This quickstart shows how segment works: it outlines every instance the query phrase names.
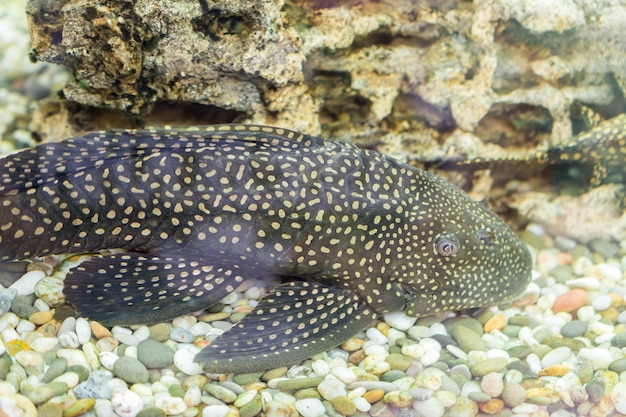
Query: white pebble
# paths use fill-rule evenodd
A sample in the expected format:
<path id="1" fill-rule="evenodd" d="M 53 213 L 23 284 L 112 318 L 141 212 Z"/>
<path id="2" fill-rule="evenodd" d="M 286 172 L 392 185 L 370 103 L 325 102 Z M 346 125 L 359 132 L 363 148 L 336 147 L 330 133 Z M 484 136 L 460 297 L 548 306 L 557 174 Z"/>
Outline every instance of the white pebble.
<path id="1" fill-rule="evenodd" d="M 355 381 L 356 381 L 356 376 L 352 370 L 348 368 L 342 367 L 334 367 L 336 368 L 332 368 L 331 373 L 333 375 L 342 382 L 347 385 Z"/>
<path id="2" fill-rule="evenodd" d="M 53 349 L 58 343 L 58 338 L 54 337 L 39 337 L 31 342 L 29 345 L 33 351 L 37 352 L 41 354 L 45 353 Z"/>
<path id="3" fill-rule="evenodd" d="M 249 391 L 245 391 L 238 395 L 236 399 L 233 404 L 235 407 L 240 408 L 254 399 L 254 398 L 257 394 L 257 390 L 247 390 Z"/>
<path id="4" fill-rule="evenodd" d="M 43 376 L 44 370 L 44 362 L 43 358 L 40 354 L 33 351 L 27 350 L 23 350 L 25 351 L 20 351 L 15 354 L 15 359 L 23 368 L 28 374 L 34 376 L 39 377 Z"/>
<path id="5" fill-rule="evenodd" d="M 410 344 L 408 343 L 403 346 L 401 350 L 402 354 L 408 356 L 412 358 L 419 359 L 426 351 L 424 347 L 418 344 L 414 344 L 412 343 Z"/>
<path id="6" fill-rule="evenodd" d="M 63 374 L 53 379 L 52 382 L 63 382 L 67 384 L 70 389 L 75 387 L 80 382 L 78 373 L 69 371 L 71 372 L 66 372 Z"/>
<path id="7" fill-rule="evenodd" d="M 601 345 L 602 343 L 609 342 L 615 337 L 615 333 L 611 333 L 606 333 L 597 337 L 594 339 L 594 343 L 597 345 Z"/>
<path id="8" fill-rule="evenodd" d="M 1 332 L 8 328 L 15 328 L 18 324 L 20 320 L 20 318 L 15 314 L 11 312 L 4 314 L 4 316 L 0 317 L 0 332 Z"/>
<path id="9" fill-rule="evenodd" d="M 213 327 L 209 324 L 205 322 L 200 322 L 193 324 L 189 329 L 189 330 L 193 335 L 194 336 L 202 336 L 206 335 L 211 329 Z"/>
<path id="10" fill-rule="evenodd" d="M 201 396 L 202 394 L 200 388 L 196 385 L 191 385 L 186 391 L 183 398 L 185 405 L 192 407 L 199 405 L 201 402 Z"/>
<path id="11" fill-rule="evenodd" d="M 79 349 L 61 348 L 56 351 L 57 357 L 66 359 L 68 363 L 68 367 L 76 365 L 81 365 L 88 369 L 90 369 L 89 363 L 83 351 Z"/>
<path id="12" fill-rule="evenodd" d="M 188 348 L 187 346 L 179 349 L 175 352 L 174 357 L 174 363 L 179 370 L 188 375 L 198 375 L 203 373 L 202 367 L 198 364 L 193 362 L 194 357 L 199 351 L 199 349 L 189 346 Z"/>
<path id="13" fill-rule="evenodd" d="M 63 292 L 64 288 L 64 282 L 61 278 L 50 276 L 52 277 L 45 277 L 38 282 L 35 287 L 35 294 L 47 304 L 52 307 L 55 307 L 63 304 L 66 302 L 66 298 Z"/>
<path id="14" fill-rule="evenodd" d="M 562 347 L 557 347 L 551 350 L 544 355 L 541 360 L 541 366 L 545 368 L 554 365 L 560 364 L 564 362 L 571 356 L 572 352 L 570 348 L 565 346 L 560 346 Z"/>
<path id="15" fill-rule="evenodd" d="M 325 414 L 325 409 L 322 403 L 319 399 L 313 398 L 309 398 L 296 401 L 294 405 L 297 411 L 304 417 L 320 417 Z"/>
<path id="16" fill-rule="evenodd" d="M 101 365 L 99 358 L 99 353 L 100 353 L 93 342 L 88 342 L 81 347 L 87 360 L 89 364 L 89 369 L 94 370 L 99 369 Z"/>
<path id="17" fill-rule="evenodd" d="M 111 352 L 115 350 L 119 345 L 119 341 L 115 338 L 106 336 L 108 337 L 104 337 L 96 342 L 96 346 L 100 351 L 107 352 Z"/>
<path id="18" fill-rule="evenodd" d="M 430 328 L 431 336 L 436 335 L 448 335 L 447 329 L 445 327 L 442 323 L 438 322 L 434 323 L 430 326 Z"/>
<path id="19" fill-rule="evenodd" d="M 176 415 L 184 413 L 188 409 L 184 402 L 182 398 L 177 397 L 165 396 L 160 396 L 155 399 L 155 406 L 164 410 L 167 415 Z"/>
<path id="20" fill-rule="evenodd" d="M 363 347 L 363 350 L 366 355 L 371 356 L 375 355 L 382 356 L 386 357 L 388 353 L 386 348 L 382 345 L 376 344 L 369 344 L 366 342 Z"/>
<path id="21" fill-rule="evenodd" d="M 607 309 L 611 306 L 612 302 L 612 301 L 611 297 L 605 294 L 606 295 L 600 295 L 596 297 L 592 300 L 591 305 L 596 311 L 603 311 Z"/>
<path id="22" fill-rule="evenodd" d="M 227 305 L 229 305 L 235 303 L 241 296 L 241 294 L 236 292 L 232 292 L 226 296 L 221 300 L 220 299 L 220 303 Z"/>
<path id="23" fill-rule="evenodd" d="M 35 324 L 27 320 L 20 320 L 16 328 L 16 331 L 22 336 L 25 332 L 29 332 L 35 330 L 36 326 Z"/>
<path id="24" fill-rule="evenodd" d="M 384 314 L 383 317 L 386 323 L 396 329 L 405 331 L 412 327 L 415 323 L 418 317 L 411 317 L 401 311 Z"/>
<path id="25" fill-rule="evenodd" d="M 144 325 L 141 325 L 133 334 L 138 340 L 142 341 L 148 339 L 150 336 L 150 331 L 148 327 Z"/>
<path id="26" fill-rule="evenodd" d="M 78 348 L 80 345 L 77 334 L 73 331 L 64 331 L 58 335 L 59 342 L 63 347 L 68 348 Z"/>
<path id="27" fill-rule="evenodd" d="M 131 334 L 130 335 L 123 333 L 118 333 L 113 335 L 116 339 L 120 341 L 120 343 L 125 344 L 131 346 L 137 346 L 140 342 L 139 338 Z"/>
<path id="28" fill-rule="evenodd" d="M 374 343 L 379 345 L 383 345 L 387 343 L 388 340 L 386 336 L 385 336 L 377 329 L 373 327 L 368 329 L 367 328 L 366 334 L 369 339 Z"/>
<path id="29" fill-rule="evenodd" d="M 143 408 L 143 403 L 141 398 L 135 393 L 127 389 L 125 390 L 119 390 L 114 393 L 111 399 L 111 403 L 114 411 L 121 417 L 135 417 Z"/>
<path id="30" fill-rule="evenodd" d="M 589 330 L 590 330 L 599 335 L 601 335 L 609 333 L 613 333 L 615 329 L 612 325 L 597 321 L 598 322 L 594 322 L 589 325 Z"/>
<path id="31" fill-rule="evenodd" d="M 113 370 L 114 364 L 119 358 L 119 356 L 112 352 L 100 352 L 99 358 L 102 365 L 104 367 L 109 370 Z"/>
<path id="32" fill-rule="evenodd" d="M 358 411 L 365 413 L 369 412 L 371 408 L 371 405 L 365 398 L 361 397 L 357 397 L 352 399 L 353 403 Z"/>
<path id="33" fill-rule="evenodd" d="M 436 417 L 440 417 L 444 415 L 445 409 L 439 398 L 433 397 L 423 401 L 413 401 L 413 409 L 421 416 Z"/>
<path id="34" fill-rule="evenodd" d="M 76 320 L 75 330 L 79 343 L 82 345 L 90 341 L 92 333 L 89 324 L 89 322 L 85 319 L 81 317 Z"/>
<path id="35" fill-rule="evenodd" d="M 388 343 L 390 345 L 395 345 L 397 340 L 406 338 L 406 333 L 403 332 L 394 328 L 390 328 L 387 333 Z"/>
<path id="36" fill-rule="evenodd" d="M 209 405 L 205 407 L 204 406 L 202 413 L 202 417 L 224 417 L 229 413 L 230 409 L 228 406 L 224 405 Z"/>
<path id="37" fill-rule="evenodd" d="M 622 414 L 626 414 L 626 381 L 618 381 L 615 385 L 611 390 L 610 395 L 612 401 L 615 408 L 618 412 Z"/>
<path id="38" fill-rule="evenodd" d="M 600 287 L 600 283 L 598 279 L 594 277 L 583 277 L 569 280 L 565 283 L 571 288 L 576 288 L 585 289 L 591 291 L 598 290 Z"/>
<path id="39" fill-rule="evenodd" d="M 539 410 L 539 406 L 535 404 L 526 403 L 522 403 L 522 404 L 511 409 L 515 415 L 516 414 L 529 415 L 535 413 Z"/>
<path id="40" fill-rule="evenodd" d="M 51 309 L 49 305 L 48 305 L 42 300 L 38 298 L 34 301 L 33 306 L 39 311 L 50 311 Z"/>
<path id="41" fill-rule="evenodd" d="M 318 385 L 317 390 L 322 397 L 327 400 L 331 401 L 335 398 L 340 396 L 344 396 L 347 394 L 346 389 L 344 383 L 336 379 L 332 378 L 326 378 Z"/>
<path id="42" fill-rule="evenodd" d="M 432 351 L 426 351 L 419 359 L 420 363 L 426 367 L 431 365 L 438 361 L 440 358 L 440 352 L 435 350 L 430 350 Z"/>
<path id="43" fill-rule="evenodd" d="M 58 334 L 69 331 L 73 331 L 75 330 L 76 322 L 76 318 L 72 317 L 67 317 L 62 323 L 60 327 L 59 326 Z"/>
<path id="44" fill-rule="evenodd" d="M 527 363 L 531 369 L 535 374 L 538 374 L 541 370 L 542 369 L 541 360 L 536 353 L 532 353 L 528 355 L 526 359 Z"/>
<path id="45" fill-rule="evenodd" d="M 611 352 L 605 349 L 601 348 L 581 348 L 579 352 L 579 357 L 592 361 L 594 369 L 607 369 L 609 365 L 613 360 Z"/>
<path id="46" fill-rule="evenodd" d="M 247 299 L 258 299 L 264 295 L 265 293 L 265 288 L 256 286 L 253 286 L 245 291 L 243 296 Z"/>
<path id="47" fill-rule="evenodd" d="M 439 352 L 441 352 L 442 348 L 439 342 L 434 339 L 430 338 L 424 338 L 419 341 L 419 344 L 427 351 L 433 350 Z"/>
<path id="48" fill-rule="evenodd" d="M 26 296 L 34 293 L 36 284 L 41 280 L 47 276 L 43 271 L 38 270 L 34 270 L 28 272 L 23 275 L 8 288 L 11 288 L 17 290 L 18 295 Z"/>
<path id="49" fill-rule="evenodd" d="M 602 263 L 597 265 L 596 264 L 597 269 L 601 272 L 602 277 L 616 282 L 622 280 L 622 272 L 619 266 L 615 264 L 609 263 Z"/>
<path id="50" fill-rule="evenodd" d="M 197 322 L 197 318 L 195 316 L 191 315 L 186 315 L 175 318 L 172 322 L 172 326 L 175 327 L 181 327 L 187 329 Z"/>
<path id="51" fill-rule="evenodd" d="M 468 361 L 468 354 L 458 347 L 453 345 L 448 345 L 446 348 L 448 351 L 450 353 L 461 360 Z"/>
<path id="52" fill-rule="evenodd" d="M 330 371 L 330 368 L 327 362 L 323 360 L 320 359 L 315 361 L 311 364 L 311 367 L 316 374 L 323 377 L 327 375 Z"/>
<path id="53" fill-rule="evenodd" d="M 587 322 L 591 322 L 593 318 L 596 321 L 600 319 L 599 315 L 597 315 L 595 310 L 592 306 L 588 305 L 580 307 L 576 313 L 578 320 L 584 321 Z M 596 320 L 594 316 L 597 316 L 597 320 Z"/>

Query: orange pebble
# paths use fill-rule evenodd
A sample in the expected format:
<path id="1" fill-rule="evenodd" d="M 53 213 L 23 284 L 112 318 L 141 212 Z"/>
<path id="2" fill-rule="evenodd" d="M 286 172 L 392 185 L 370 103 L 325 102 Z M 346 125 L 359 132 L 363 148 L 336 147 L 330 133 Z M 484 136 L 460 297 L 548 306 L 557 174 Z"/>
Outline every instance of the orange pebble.
<path id="1" fill-rule="evenodd" d="M 611 306 L 613 307 L 617 307 L 621 306 L 624 302 L 624 298 L 622 295 L 615 293 L 610 293 L 608 294 L 612 301 Z"/>
<path id="2" fill-rule="evenodd" d="M 363 398 L 371 404 L 372 404 L 381 400 L 384 396 L 385 392 L 381 389 L 373 389 L 375 390 L 367 391 L 364 395 L 363 393 Z"/>
<path id="3" fill-rule="evenodd" d="M 557 365 L 552 365 L 547 367 L 543 369 L 539 372 L 539 376 L 563 376 L 571 372 L 571 368 L 567 366 L 562 364 L 555 364 Z"/>
<path id="4" fill-rule="evenodd" d="M 489 400 L 485 402 L 478 402 L 478 406 L 481 411 L 487 414 L 496 414 L 500 412 L 504 408 L 504 404 L 502 400 L 495 398 Z"/>
<path id="5" fill-rule="evenodd" d="M 37 328 L 37 331 L 42 334 L 46 337 L 53 337 L 57 336 L 57 333 L 60 326 L 59 322 L 53 319 Z"/>
<path id="6" fill-rule="evenodd" d="M 54 311 L 39 311 L 30 315 L 28 319 L 31 322 L 37 325 L 42 325 L 49 322 L 53 319 L 54 315 Z"/>
<path id="7" fill-rule="evenodd" d="M 90 321 L 89 324 L 92 331 L 97 340 L 104 338 L 105 337 L 111 337 L 111 333 L 109 329 L 108 329 L 98 322 L 96 321 Z"/>
<path id="8" fill-rule="evenodd" d="M 25 342 L 18 339 L 15 339 L 10 341 L 5 344 L 6 350 L 9 354 L 11 356 L 15 356 L 16 353 L 22 351 L 31 350 L 29 345 Z"/>
<path id="9" fill-rule="evenodd" d="M 195 341 L 194 340 L 194 345 L 202 349 L 210 345 L 211 343 L 210 341 L 203 339 L 199 339 Z"/>
<path id="10" fill-rule="evenodd" d="M 555 313 L 560 312 L 573 312 L 577 310 L 581 307 L 587 304 L 587 294 L 585 290 L 575 288 L 561 295 L 556 298 L 554 303 L 552 309 Z"/>
<path id="11" fill-rule="evenodd" d="M 505 327 L 506 323 L 506 318 L 504 314 L 496 314 L 484 324 L 484 330 L 487 334 L 494 330 L 501 330 Z"/>

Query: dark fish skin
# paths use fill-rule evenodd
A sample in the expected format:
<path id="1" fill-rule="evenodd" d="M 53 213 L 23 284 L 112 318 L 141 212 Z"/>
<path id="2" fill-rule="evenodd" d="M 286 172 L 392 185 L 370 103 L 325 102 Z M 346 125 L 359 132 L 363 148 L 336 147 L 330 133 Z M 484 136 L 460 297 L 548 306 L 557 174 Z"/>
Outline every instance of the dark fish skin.
<path id="1" fill-rule="evenodd" d="M 402 310 L 413 316 L 491 305 L 513 299 L 525 289 L 530 280 L 531 256 L 525 245 L 497 216 L 456 187 L 431 174 L 373 151 L 277 128 L 241 125 L 217 125 L 191 129 L 119 130 L 92 133 L 57 143 L 44 144 L 0 159 L 0 262 L 5 262 L 53 254 L 95 252 L 105 249 L 124 249 L 126 253 L 96 255 L 69 272 L 64 293 L 80 314 L 108 325 L 157 322 L 211 307 L 245 280 L 270 275 L 281 275 L 284 281 L 263 298 L 255 310 L 195 357 L 211 373 L 252 372 L 294 363 L 342 343 L 386 312 Z"/>

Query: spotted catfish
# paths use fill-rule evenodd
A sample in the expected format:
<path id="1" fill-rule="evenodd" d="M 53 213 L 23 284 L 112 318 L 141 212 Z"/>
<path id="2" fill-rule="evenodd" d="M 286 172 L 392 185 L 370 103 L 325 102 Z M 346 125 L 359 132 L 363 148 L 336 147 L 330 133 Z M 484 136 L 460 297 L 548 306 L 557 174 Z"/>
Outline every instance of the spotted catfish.
<path id="1" fill-rule="evenodd" d="M 444 180 L 378 153 L 279 128 L 239 125 L 217 125 L 194 129 L 118 130 L 93 133 L 56 143 L 45 144 L 0 159 L 0 261 L 4 262 L 53 254 L 93 252 L 114 248 L 125 250 L 94 256 L 69 272 L 65 282 L 66 297 L 82 315 L 108 325 L 158 322 L 211 307 L 246 280 L 274 274 L 284 278 L 248 316 L 195 356 L 208 372 L 251 372 L 293 363 L 338 345 L 387 312 L 402 310 L 413 316 L 490 305 L 512 299 L 522 292 L 530 280 L 531 258 L 525 245 L 496 215 Z"/>

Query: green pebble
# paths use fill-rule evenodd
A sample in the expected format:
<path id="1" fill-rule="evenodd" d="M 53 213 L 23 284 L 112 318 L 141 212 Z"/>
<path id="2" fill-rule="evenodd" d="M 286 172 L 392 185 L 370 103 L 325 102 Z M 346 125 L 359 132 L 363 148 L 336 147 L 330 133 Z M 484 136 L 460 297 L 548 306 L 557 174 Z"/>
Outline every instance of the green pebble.
<path id="1" fill-rule="evenodd" d="M 113 366 L 113 371 L 116 376 L 125 381 L 132 384 L 135 383 L 147 383 L 149 380 L 149 376 L 147 368 L 138 360 L 131 357 L 123 356 L 116 360 Z"/>
<path id="2" fill-rule="evenodd" d="M 520 236 L 523 242 L 533 247 L 538 251 L 546 247 L 546 243 L 544 238 L 531 232 L 528 230 L 524 230 Z"/>
<path id="3" fill-rule="evenodd" d="M 79 377 L 79 381 L 83 382 L 87 380 L 90 374 L 90 370 L 85 367 L 86 366 L 80 365 L 73 365 L 68 368 L 68 371 L 75 372 Z"/>
<path id="4" fill-rule="evenodd" d="M 307 377 L 303 378 L 298 378 L 280 381 L 277 385 L 277 388 L 281 390 L 300 390 L 308 388 L 312 388 L 316 387 L 323 381 L 323 377 Z"/>
<path id="5" fill-rule="evenodd" d="M 339 396 L 331 400 L 332 405 L 335 410 L 340 414 L 346 416 L 351 416 L 357 411 L 356 407 L 351 399 L 346 396 Z"/>
<path id="6" fill-rule="evenodd" d="M 515 315 L 508 319 L 507 323 L 510 325 L 514 325 L 522 327 L 531 325 L 531 321 L 529 317 L 522 315 Z"/>
<path id="7" fill-rule="evenodd" d="M 146 406 L 135 416 L 138 417 L 166 417 L 166 415 L 165 411 L 160 408 L 158 408 L 154 406 Z"/>
<path id="8" fill-rule="evenodd" d="M 173 397 L 184 398 L 185 392 L 185 391 L 181 385 L 177 384 L 173 384 L 168 387 L 168 390 L 169 394 Z"/>
<path id="9" fill-rule="evenodd" d="M 460 396 L 456 400 L 455 404 L 446 410 L 446 417 L 472 417 L 478 415 L 478 407 L 476 403 L 468 398 Z"/>
<path id="10" fill-rule="evenodd" d="M 413 396 L 409 392 L 398 390 L 397 390 L 386 393 L 383 398 L 383 402 L 393 407 L 398 408 L 405 408 L 410 407 L 413 401 Z"/>
<path id="11" fill-rule="evenodd" d="M 159 323 L 149 327 L 150 333 L 150 339 L 154 340 L 158 342 L 163 342 L 168 340 L 171 330 L 169 325 L 165 323 Z"/>
<path id="12" fill-rule="evenodd" d="M 229 320 L 233 323 L 239 323 L 245 317 L 246 313 L 234 313 L 230 316 Z"/>
<path id="13" fill-rule="evenodd" d="M 583 384 L 589 383 L 593 379 L 595 370 L 593 365 L 593 361 L 589 360 L 582 362 L 578 368 L 577 375 Z"/>
<path id="14" fill-rule="evenodd" d="M 552 399 L 546 396 L 537 396 L 530 398 L 526 401 L 533 404 L 547 406 L 552 404 Z"/>
<path id="15" fill-rule="evenodd" d="M 380 380 L 386 382 L 392 382 L 398 379 L 406 376 L 406 373 L 402 371 L 398 370 L 391 370 L 387 372 L 386 372 L 380 376 Z"/>
<path id="16" fill-rule="evenodd" d="M 526 345 L 519 345 L 521 346 L 516 346 L 512 347 L 507 351 L 511 357 L 517 358 L 519 359 L 523 359 L 528 356 L 532 352 L 532 348 Z"/>
<path id="17" fill-rule="evenodd" d="M 140 342 L 137 347 L 137 359 L 146 367 L 150 369 L 159 368 L 166 368 L 173 364 L 175 352 L 164 344 L 152 339 L 147 339 Z"/>
<path id="18" fill-rule="evenodd" d="M 42 381 L 45 383 L 52 381 L 55 378 L 61 375 L 66 372 L 67 368 L 67 359 L 63 358 L 57 358 L 52 362 L 47 370 L 44 375 Z"/>
<path id="19" fill-rule="evenodd" d="M 607 240 L 601 239 L 592 240 L 589 244 L 590 248 L 595 252 L 601 255 L 606 259 L 615 258 L 619 252 L 619 246 L 614 242 Z"/>
<path id="20" fill-rule="evenodd" d="M 296 391 L 294 394 L 294 398 L 297 400 L 307 399 L 312 398 L 316 398 L 320 400 L 321 396 L 317 390 L 313 388 L 306 388 Z"/>
<path id="21" fill-rule="evenodd" d="M 455 317 L 444 320 L 443 323 L 448 333 L 452 335 L 453 329 L 459 326 L 462 326 L 473 331 L 476 335 L 477 333 L 480 337 L 484 332 L 483 327 L 479 321 L 472 318 L 466 317 Z"/>
<path id="22" fill-rule="evenodd" d="M 57 359 L 57 353 L 56 349 L 53 348 L 53 350 L 48 351 L 44 353 L 43 354 L 43 358 L 46 365 L 50 365 L 53 361 Z M 56 345 L 59 346 L 61 345 Z"/>
<path id="23" fill-rule="evenodd" d="M 502 391 L 501 398 L 505 404 L 509 407 L 513 408 L 520 405 L 525 402 L 527 397 L 525 389 L 519 384 L 514 382 L 506 382 Z"/>
<path id="24" fill-rule="evenodd" d="M 325 412 L 324 417 L 342 417 L 342 415 L 337 412 L 330 401 L 324 400 L 322 402 Z"/>
<path id="25" fill-rule="evenodd" d="M 609 370 L 619 373 L 626 371 L 626 358 L 622 358 L 612 361 L 609 366 Z"/>
<path id="26" fill-rule="evenodd" d="M 585 390 L 589 396 L 588 400 L 592 403 L 598 402 L 603 396 L 605 392 L 605 381 L 600 377 L 594 378 L 585 385 Z"/>
<path id="27" fill-rule="evenodd" d="M 240 417 L 252 417 L 256 416 L 261 412 L 262 408 L 262 402 L 261 397 L 258 393 L 252 400 L 244 405 L 239 409 L 239 413 Z"/>
<path id="28" fill-rule="evenodd" d="M 515 370 L 521 372 L 524 378 L 533 378 L 538 376 L 534 373 L 526 362 L 521 361 L 517 360 L 519 361 L 512 361 L 508 364 L 507 368 L 511 370 Z"/>
<path id="29" fill-rule="evenodd" d="M 588 323 L 580 320 L 573 320 L 563 325 L 560 331 L 563 336 L 567 338 L 572 338 L 581 336 L 587 331 L 588 327 Z"/>
<path id="30" fill-rule="evenodd" d="M 626 331 L 624 331 L 616 334 L 611 341 L 611 345 L 621 348 L 626 347 Z"/>
<path id="31" fill-rule="evenodd" d="M 564 284 L 568 281 L 573 278 L 573 271 L 571 266 L 567 265 L 559 265 L 550 271 L 550 275 L 554 277 L 557 283 Z"/>
<path id="32" fill-rule="evenodd" d="M 390 354 L 401 354 L 402 350 L 400 346 L 394 345 L 389 347 L 388 352 Z"/>
<path id="33" fill-rule="evenodd" d="M 578 244 L 573 249 L 569 250 L 569 254 L 575 259 L 577 259 L 588 255 L 589 254 L 589 250 L 587 246 L 586 245 Z"/>
<path id="34" fill-rule="evenodd" d="M 250 373 L 234 375 L 233 379 L 235 383 L 239 384 L 240 385 L 245 385 L 260 381 L 259 380 L 263 372 L 256 372 L 254 373 Z"/>
<path id="35" fill-rule="evenodd" d="M 471 351 L 487 351 L 487 345 L 482 339 L 479 334 L 469 328 L 462 325 L 460 325 L 453 328 L 451 334 L 462 350 L 467 353 Z"/>
<path id="36" fill-rule="evenodd" d="M 477 391 L 473 392 L 470 392 L 467 397 L 474 401 L 479 402 L 486 402 L 490 400 L 491 396 L 482 392 Z"/>
<path id="37" fill-rule="evenodd" d="M 521 326 L 513 325 L 506 325 L 502 331 L 505 335 L 511 338 L 517 338 L 522 327 Z"/>
<path id="38" fill-rule="evenodd" d="M 149 378 L 149 382 L 152 383 L 159 381 L 162 377 L 160 370 L 156 369 L 148 369 Z"/>
<path id="39" fill-rule="evenodd" d="M 389 354 L 385 360 L 390 366 L 390 370 L 395 370 L 406 371 L 413 362 L 414 360 L 413 358 L 406 356 L 402 354 Z"/>
<path id="40" fill-rule="evenodd" d="M 6 355 L 0 356 L 0 380 L 6 380 L 6 378 L 10 370 L 12 363 L 12 362 L 10 358 L 7 353 Z"/>
<path id="41" fill-rule="evenodd" d="M 482 377 L 486 375 L 491 372 L 499 372 L 507 366 L 508 362 L 507 358 L 490 358 L 492 359 L 483 360 L 478 362 L 470 367 L 471 373 L 476 377 Z"/>
<path id="42" fill-rule="evenodd" d="M 21 318 L 23 319 L 27 319 L 34 313 L 38 312 L 38 309 L 31 305 L 21 302 L 13 301 L 11 304 L 11 311 Z"/>
<path id="43" fill-rule="evenodd" d="M 225 403 L 230 404 L 234 402 L 237 398 L 237 394 L 234 392 L 216 383 L 208 383 L 204 385 L 203 390 L 214 397 Z"/>
<path id="44" fill-rule="evenodd" d="M 487 321 L 493 317 L 494 317 L 494 313 L 491 310 L 487 309 L 482 309 L 484 310 L 478 310 L 476 314 L 472 317 L 476 320 L 483 326 Z"/>
<path id="45" fill-rule="evenodd" d="M 266 372 L 261 375 L 261 380 L 266 382 L 272 379 L 283 377 L 286 373 L 288 369 L 288 367 L 284 366 L 282 367 L 281 367 L 266 371 Z"/>
<path id="46" fill-rule="evenodd" d="M 57 403 L 52 403 L 48 402 L 39 407 L 38 414 L 39 417 L 63 417 L 63 410 L 61 406 Z"/>
<path id="47" fill-rule="evenodd" d="M 53 397 L 61 395 L 67 393 L 68 389 L 68 385 L 64 382 L 52 382 L 35 387 L 27 396 L 35 405 L 41 404 L 47 401 Z"/>
<path id="48" fill-rule="evenodd" d="M 540 342 L 548 346 L 552 349 L 563 346 L 570 348 L 572 351 L 577 352 L 581 349 L 586 347 L 585 343 L 579 340 L 570 338 L 562 337 L 550 336 L 545 338 Z"/>
<path id="49" fill-rule="evenodd" d="M 548 342 L 544 342 L 544 339 L 552 337 L 554 337 L 554 333 L 551 329 L 547 327 L 542 327 L 544 328 L 539 328 L 535 330 L 534 329 L 533 335 L 537 341 L 538 340 L 541 343 L 547 343 Z"/>

